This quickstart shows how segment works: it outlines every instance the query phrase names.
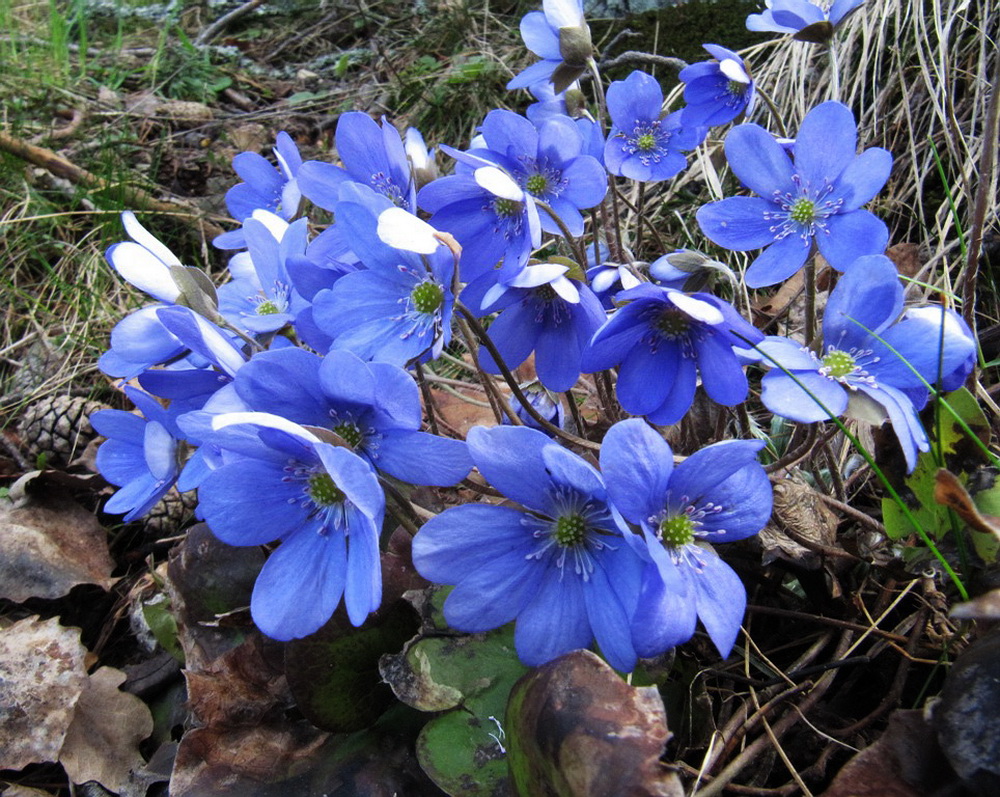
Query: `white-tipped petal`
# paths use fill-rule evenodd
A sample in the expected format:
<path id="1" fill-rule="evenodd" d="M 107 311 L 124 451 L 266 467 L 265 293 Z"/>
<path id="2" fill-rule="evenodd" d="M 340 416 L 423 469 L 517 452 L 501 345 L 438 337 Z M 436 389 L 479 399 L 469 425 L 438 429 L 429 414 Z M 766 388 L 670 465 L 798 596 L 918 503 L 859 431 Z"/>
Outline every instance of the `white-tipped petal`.
<path id="1" fill-rule="evenodd" d="M 390 207 L 378 215 L 377 235 L 385 243 L 392 248 L 428 255 L 436 251 L 440 243 L 437 237 L 438 231 L 428 223 L 400 207 Z"/>
<path id="2" fill-rule="evenodd" d="M 140 224 L 132 211 L 124 211 L 122 215 L 122 222 L 126 232 L 132 240 L 149 251 L 167 266 L 176 265 L 181 265 L 180 260 L 163 244 L 150 233 Z"/>
<path id="3" fill-rule="evenodd" d="M 237 412 L 220 414 L 211 418 L 211 426 L 214 432 L 227 427 L 239 424 L 248 424 L 282 431 L 307 442 L 314 443 L 321 442 L 319 438 L 301 426 L 280 416 L 267 412 Z"/>
<path id="4" fill-rule="evenodd" d="M 720 71 L 730 80 L 746 84 L 751 82 L 750 77 L 743 66 L 738 61 L 731 59 L 723 59 L 719 64 Z"/>
<path id="5" fill-rule="evenodd" d="M 551 282 L 565 274 L 570 268 L 562 264 L 552 263 L 542 263 L 525 267 L 511 280 L 507 284 L 512 287 L 525 288 L 532 288 Z"/>
<path id="6" fill-rule="evenodd" d="M 708 303 L 677 291 L 669 291 L 669 298 L 674 305 L 691 317 L 699 321 L 710 324 L 720 324 L 725 318 L 719 309 Z"/>
<path id="7" fill-rule="evenodd" d="M 175 303 L 180 295 L 180 291 L 170 272 L 170 266 L 146 247 L 133 241 L 126 241 L 113 246 L 108 252 L 108 260 L 121 277 L 137 288 L 160 301 L 170 304 Z"/>
<path id="8" fill-rule="evenodd" d="M 289 223 L 277 215 L 264 209 L 255 209 L 252 214 L 252 218 L 262 223 L 279 243 L 289 227 Z"/>
<path id="9" fill-rule="evenodd" d="M 474 179 L 480 187 L 501 198 L 519 202 L 524 201 L 525 195 L 523 191 L 512 178 L 496 166 L 485 166 L 474 170 Z"/>
<path id="10" fill-rule="evenodd" d="M 551 287 L 561 298 L 570 303 L 574 304 L 579 303 L 580 299 L 579 291 L 575 284 L 569 279 L 565 277 L 559 277 L 550 283 Z"/>
<path id="11" fill-rule="evenodd" d="M 556 30 L 566 27 L 578 27 L 585 23 L 581 0 L 543 0 L 543 9 L 546 19 Z"/>

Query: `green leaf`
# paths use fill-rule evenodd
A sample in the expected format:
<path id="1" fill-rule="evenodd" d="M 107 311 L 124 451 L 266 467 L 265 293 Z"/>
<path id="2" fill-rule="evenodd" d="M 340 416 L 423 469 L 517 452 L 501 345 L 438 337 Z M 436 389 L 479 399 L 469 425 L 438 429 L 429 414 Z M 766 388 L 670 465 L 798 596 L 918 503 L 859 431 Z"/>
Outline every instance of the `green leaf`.
<path id="1" fill-rule="evenodd" d="M 905 480 L 905 488 L 901 493 L 907 500 L 914 517 L 924 530 L 934 538 L 939 539 L 951 528 L 947 510 L 934 501 L 935 476 L 939 466 L 932 451 L 920 455 L 916 468 Z M 931 443 L 934 448 L 939 448 L 947 469 L 960 476 L 969 474 L 985 460 L 980 447 L 944 407 L 937 409 L 940 414 L 940 440 Z M 964 387 L 945 395 L 944 399 L 977 437 L 984 443 L 988 443 L 990 436 L 989 422 L 974 396 Z M 887 535 L 892 539 L 900 539 L 916 533 L 916 529 L 903 514 L 898 505 L 888 497 L 882 500 L 883 519 Z M 928 428 L 930 434 L 936 433 L 936 429 Z"/>
<path id="2" fill-rule="evenodd" d="M 170 610 L 170 602 L 166 595 L 161 593 L 142 604 L 142 614 L 154 637 L 161 647 L 178 661 L 184 663 L 185 657 L 178 640 L 178 628 L 176 620 Z"/>
<path id="3" fill-rule="evenodd" d="M 513 626 L 506 626 L 486 634 L 467 636 L 435 636 L 418 638 L 399 656 L 384 656 L 379 671 L 401 701 L 423 711 L 447 711 L 443 715 L 428 722 L 417 740 L 417 757 L 424 771 L 442 789 L 452 795 L 493 795 L 506 779 L 507 769 L 503 736 L 499 721 L 503 715 L 511 687 L 528 669 L 519 662 L 513 643 Z"/>

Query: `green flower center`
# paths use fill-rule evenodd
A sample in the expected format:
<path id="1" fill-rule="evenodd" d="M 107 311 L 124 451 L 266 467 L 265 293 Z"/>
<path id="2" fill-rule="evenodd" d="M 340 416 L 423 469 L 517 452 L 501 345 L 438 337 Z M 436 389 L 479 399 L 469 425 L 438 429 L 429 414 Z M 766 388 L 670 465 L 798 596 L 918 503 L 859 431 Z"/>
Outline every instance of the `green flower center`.
<path id="1" fill-rule="evenodd" d="M 729 80 L 727 84 L 727 92 L 733 96 L 743 96 L 749 87 L 749 83 L 745 83 L 735 80 Z"/>
<path id="2" fill-rule="evenodd" d="M 560 546 L 567 547 L 572 547 L 580 545 L 584 541 L 586 528 L 586 524 L 582 516 L 578 514 L 563 515 L 557 519 L 553 535 L 556 541 Z"/>
<path id="3" fill-rule="evenodd" d="M 533 174 L 526 181 L 525 186 L 528 191 L 534 195 L 542 195 L 548 188 L 548 180 L 543 174 Z"/>
<path id="4" fill-rule="evenodd" d="M 557 295 L 554 289 L 548 284 L 544 284 L 535 288 L 535 295 L 540 301 L 548 303 L 554 301 Z"/>
<path id="5" fill-rule="evenodd" d="M 793 220 L 800 223 L 810 223 L 814 221 L 816 217 L 816 207 L 814 202 L 806 198 L 802 197 L 795 201 L 789 212 L 789 217 Z"/>
<path id="6" fill-rule="evenodd" d="M 330 475 L 324 472 L 315 474 L 310 477 L 307 490 L 311 499 L 318 507 L 327 507 L 341 503 L 345 500 L 346 496 L 336 485 Z"/>
<path id="7" fill-rule="evenodd" d="M 675 308 L 671 308 L 662 312 L 656 320 L 654 324 L 655 328 L 665 337 L 669 339 L 676 339 L 682 337 L 688 333 L 691 325 L 689 316 Z"/>
<path id="8" fill-rule="evenodd" d="M 349 422 L 344 422 L 333 427 L 332 431 L 344 440 L 352 449 L 356 449 L 361 443 L 363 439 L 363 434 L 356 424 Z"/>
<path id="9" fill-rule="evenodd" d="M 680 547 L 691 543 L 695 540 L 694 531 L 695 525 L 689 516 L 684 514 L 664 519 L 659 523 L 659 536 L 664 544 L 673 547 Z"/>
<path id="10" fill-rule="evenodd" d="M 265 300 L 258 305 L 255 312 L 259 315 L 265 315 L 278 314 L 280 311 L 276 304 L 270 300 Z"/>
<path id="11" fill-rule="evenodd" d="M 856 362 L 854 357 L 847 353 L 841 350 L 832 350 L 823 358 L 822 363 L 823 368 L 829 376 L 836 378 L 842 378 L 852 373 L 856 368 Z"/>
<path id="12" fill-rule="evenodd" d="M 427 281 L 420 284 L 414 288 L 411 294 L 411 301 L 414 307 L 418 312 L 425 313 L 432 313 L 438 309 L 442 305 L 444 297 L 444 292 L 440 285 L 434 282 Z"/>
<path id="13" fill-rule="evenodd" d="M 508 218 L 516 216 L 520 211 L 520 203 L 514 200 L 503 198 L 499 198 L 494 201 L 493 206 L 495 213 L 502 218 Z"/>
<path id="14" fill-rule="evenodd" d="M 646 152 L 648 152 L 656 148 L 656 137 L 651 133 L 645 133 L 637 137 L 636 141 L 636 145 L 639 150 Z"/>

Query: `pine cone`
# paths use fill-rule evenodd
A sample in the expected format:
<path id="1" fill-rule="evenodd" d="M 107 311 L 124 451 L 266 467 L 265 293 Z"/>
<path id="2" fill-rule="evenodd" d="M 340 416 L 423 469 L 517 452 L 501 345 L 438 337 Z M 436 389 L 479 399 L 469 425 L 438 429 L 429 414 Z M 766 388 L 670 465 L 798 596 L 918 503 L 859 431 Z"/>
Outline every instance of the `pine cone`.
<path id="1" fill-rule="evenodd" d="M 19 423 L 19 433 L 23 443 L 34 459 L 44 457 L 46 466 L 65 466 L 82 453 L 88 444 L 97 436 L 90 423 L 89 415 L 105 407 L 99 402 L 80 397 L 59 395 L 45 398 L 35 402 L 26 408 Z"/>
<path id="2" fill-rule="evenodd" d="M 171 488 L 158 503 L 153 506 L 143 519 L 146 530 L 157 537 L 168 536 L 177 533 L 182 524 L 192 516 L 197 502 L 195 491 L 180 493 L 175 488 Z"/>

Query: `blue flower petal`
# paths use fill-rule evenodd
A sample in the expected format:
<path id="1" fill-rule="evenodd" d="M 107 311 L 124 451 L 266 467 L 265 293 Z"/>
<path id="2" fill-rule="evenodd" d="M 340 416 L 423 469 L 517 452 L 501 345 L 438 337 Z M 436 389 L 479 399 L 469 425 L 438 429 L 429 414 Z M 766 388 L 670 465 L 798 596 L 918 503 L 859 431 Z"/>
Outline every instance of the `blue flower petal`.
<path id="1" fill-rule="evenodd" d="M 444 615 L 449 624 L 457 630 L 469 633 L 479 633 L 491 630 L 507 623 L 524 613 L 526 606 L 537 598 L 547 581 L 558 581 L 548 577 L 546 565 L 513 552 L 483 564 L 474 571 L 462 577 L 446 600 L 444 606 Z M 576 584 L 577 579 L 566 579 Z"/>
<path id="2" fill-rule="evenodd" d="M 666 587 L 656 566 L 650 563 L 644 570 L 642 589 L 637 608 L 631 623 L 633 642 L 638 656 L 653 657 L 690 640 L 696 630 L 697 612 L 694 596 Z"/>
<path id="3" fill-rule="evenodd" d="M 842 415 L 847 407 L 848 397 L 844 387 L 837 382 L 814 371 L 794 371 L 794 377 L 776 370 L 772 370 L 762 378 L 762 400 L 766 407 L 774 413 L 789 419 L 804 423 L 828 420 L 830 416 L 827 411 L 835 417 Z M 817 400 L 825 406 L 826 411 L 820 405 Z"/>
<path id="4" fill-rule="evenodd" d="M 449 486 L 456 484 L 467 476 L 473 465 L 464 441 L 441 437 L 419 431 L 397 430 L 388 430 L 383 433 L 377 450 L 374 455 L 374 464 L 391 476 L 405 482 L 418 485 Z"/>
<path id="5" fill-rule="evenodd" d="M 539 666 L 563 654 L 576 649 L 587 648 L 593 640 L 593 633 L 587 613 L 583 592 L 585 588 L 579 579 L 574 577 L 560 578 L 554 573 L 543 581 L 537 593 L 518 615 L 515 631 L 515 647 L 522 662 L 529 666 Z"/>
<path id="6" fill-rule="evenodd" d="M 857 130 L 853 115 L 847 106 L 839 102 L 829 101 L 814 107 L 808 112 L 799 129 L 795 146 L 795 166 L 806 187 L 812 192 L 819 192 L 828 184 L 836 182 L 841 174 L 856 158 Z"/>
<path id="7" fill-rule="evenodd" d="M 816 235 L 816 241 L 820 252 L 832 266 L 838 270 L 843 271 L 855 260 L 862 256 L 882 254 L 888 243 L 888 230 L 885 223 L 866 210 L 857 210 L 832 216 L 827 221 L 828 234 L 820 233 Z"/>
<path id="8" fill-rule="evenodd" d="M 776 210 L 776 205 L 762 198 L 735 196 L 701 206 L 696 213 L 697 220 L 704 234 L 715 243 L 725 248 L 737 251 L 745 251 L 770 245 L 775 239 L 774 222 L 766 216 Z"/>
<path id="9" fill-rule="evenodd" d="M 641 419 L 627 419 L 612 426 L 605 435 L 600 452 L 600 462 L 610 500 L 628 521 L 638 524 L 652 516 L 662 508 L 673 469 L 672 452 L 667 442 Z"/>
<path id="10" fill-rule="evenodd" d="M 792 179 L 795 170 L 786 152 L 770 133 L 756 124 L 743 124 L 734 128 L 726 137 L 725 150 L 728 163 L 736 176 L 743 184 L 764 198 L 770 199 L 776 194 L 796 194 L 796 189 Z"/>
<path id="11" fill-rule="evenodd" d="M 872 333 L 878 333 L 899 316 L 903 307 L 903 290 L 896 268 L 890 259 L 882 255 L 860 257 L 849 266 L 829 296 L 823 318 L 823 337 L 825 346 L 843 350 L 862 347 L 862 342 Z"/>
<path id="12" fill-rule="evenodd" d="M 728 657 L 737 638 L 746 607 L 746 591 L 737 574 L 715 554 L 702 549 L 700 554 L 703 564 L 701 573 L 690 573 L 689 578 L 694 588 L 698 616 L 723 659 Z"/>
<path id="13" fill-rule="evenodd" d="M 784 280 L 791 276 L 803 266 L 810 252 L 812 239 L 793 234 L 775 242 L 762 252 L 748 268 L 745 275 L 746 286 L 753 288 L 763 287 L 775 284 Z M 837 216 L 830 220 L 836 219 L 841 217 Z"/>
<path id="14" fill-rule="evenodd" d="M 655 350 L 641 342 L 632 349 L 622 362 L 616 387 L 617 395 L 623 409 L 632 414 L 643 415 L 653 411 L 663 404 L 675 383 L 676 376 L 684 358 L 681 346 L 672 341 L 663 340 Z"/>
<path id="15" fill-rule="evenodd" d="M 285 640 L 300 638 L 316 631 L 331 617 L 341 599 L 346 581 L 347 567 L 344 534 L 338 531 L 321 534 L 311 524 L 288 536 L 271 555 L 258 576 L 251 598 L 251 612 L 255 623 L 264 634 L 274 639 Z"/>
<path id="16" fill-rule="evenodd" d="M 381 565 L 378 541 L 378 528 L 371 520 L 349 506 L 346 510 L 347 516 L 347 524 L 350 530 L 348 539 L 346 583 L 344 589 L 344 600 L 349 619 L 354 626 L 360 626 L 371 612 L 375 611 L 381 603 L 382 591 Z"/>
<path id="17" fill-rule="evenodd" d="M 298 499 L 303 487 L 281 481 L 284 474 L 281 466 L 254 459 L 247 459 L 226 465 L 210 474 L 199 489 L 199 510 L 214 534 L 222 541 L 232 545 L 260 545 L 282 537 L 297 529 L 303 523 L 304 513 L 296 506 L 288 503 L 289 499 Z"/>
<path id="18" fill-rule="evenodd" d="M 671 390 L 662 404 L 652 412 L 647 413 L 647 420 L 658 425 L 668 425 L 678 422 L 689 409 L 693 401 L 697 386 L 695 359 L 683 357 L 678 361 L 678 367 Z"/>
<path id="19" fill-rule="evenodd" d="M 544 511 L 550 504 L 550 482 L 541 451 L 553 442 L 543 433 L 527 427 L 511 427 L 507 426 L 488 428 L 476 426 L 467 433 L 467 442 L 473 461 L 485 479 L 505 495 L 531 509 Z"/>
<path id="20" fill-rule="evenodd" d="M 509 562 L 522 560 L 537 547 L 537 542 L 523 522 L 525 514 L 510 507 L 475 504 L 464 504 L 450 509 L 426 521 L 413 539 L 412 554 L 414 565 L 419 573 L 429 580 L 443 584 L 455 584 L 488 563 L 502 559 Z"/>

